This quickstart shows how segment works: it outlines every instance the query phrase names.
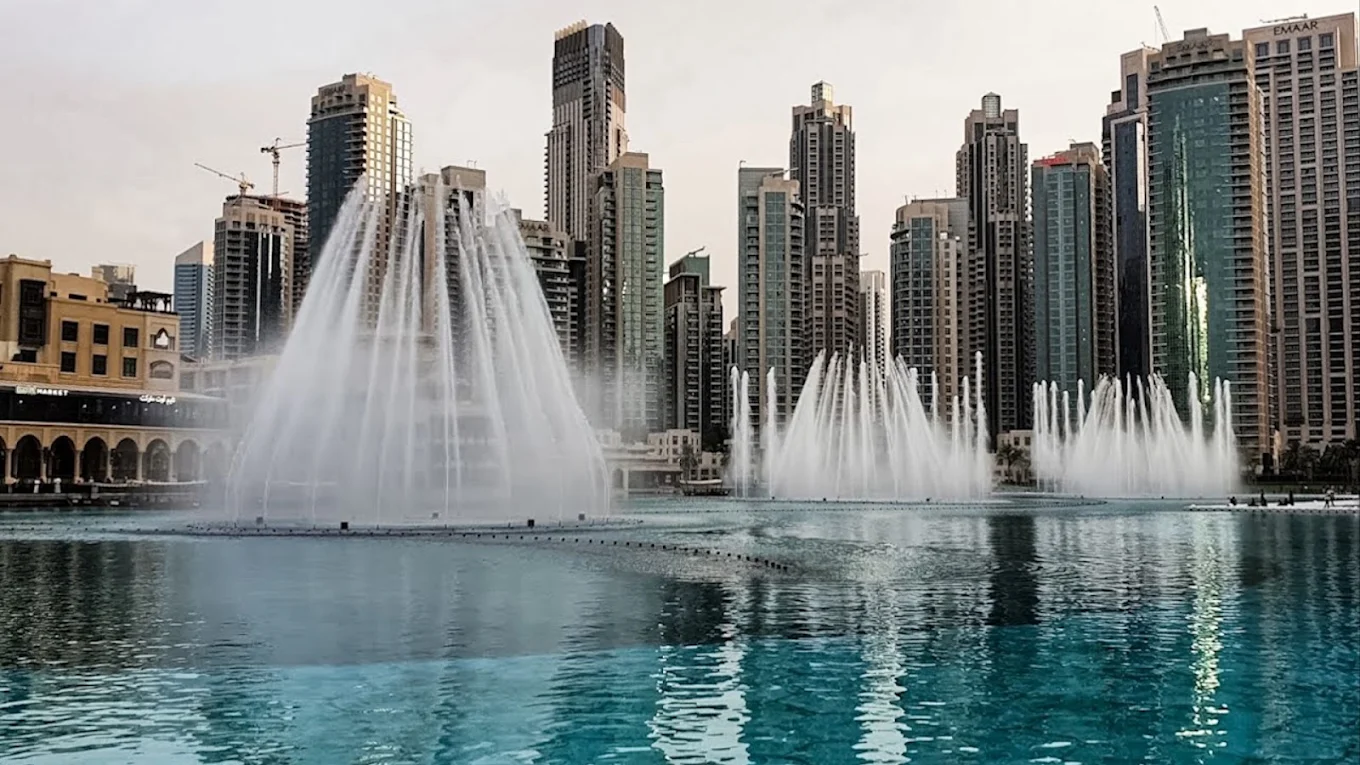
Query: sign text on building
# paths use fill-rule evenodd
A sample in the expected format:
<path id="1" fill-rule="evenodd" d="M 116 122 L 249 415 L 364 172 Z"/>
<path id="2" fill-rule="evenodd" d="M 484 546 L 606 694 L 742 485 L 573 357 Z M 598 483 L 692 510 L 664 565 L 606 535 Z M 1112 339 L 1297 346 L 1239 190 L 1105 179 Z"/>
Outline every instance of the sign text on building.
<path id="1" fill-rule="evenodd" d="M 1318 25 L 1317 19 L 1309 21 L 1302 21 L 1286 24 L 1278 25 L 1273 28 L 1273 36 L 1297 34 L 1303 32 L 1311 32 L 1316 30 Z"/>
<path id="2" fill-rule="evenodd" d="M 15 386 L 15 393 L 19 395 L 35 395 L 58 396 L 66 396 L 70 393 L 67 389 L 30 386 Z"/>

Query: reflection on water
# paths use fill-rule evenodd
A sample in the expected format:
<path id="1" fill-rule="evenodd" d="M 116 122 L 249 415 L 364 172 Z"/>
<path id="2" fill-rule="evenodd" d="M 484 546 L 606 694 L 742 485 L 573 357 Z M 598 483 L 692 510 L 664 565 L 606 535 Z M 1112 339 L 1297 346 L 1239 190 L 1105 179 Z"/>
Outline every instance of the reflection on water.
<path id="1" fill-rule="evenodd" d="M 804 563 L 796 574 L 715 568 L 634 553 L 361 540 L 0 539 L 0 750 L 6 762 L 477 763 L 1062 762 L 1356 761 L 1360 756 L 1360 525 L 1356 518 L 1196 515 L 1126 509 L 1117 512 L 956 514 L 779 511 L 703 537 L 707 543 Z M 651 528 L 631 533 L 656 538 L 689 532 Z"/>

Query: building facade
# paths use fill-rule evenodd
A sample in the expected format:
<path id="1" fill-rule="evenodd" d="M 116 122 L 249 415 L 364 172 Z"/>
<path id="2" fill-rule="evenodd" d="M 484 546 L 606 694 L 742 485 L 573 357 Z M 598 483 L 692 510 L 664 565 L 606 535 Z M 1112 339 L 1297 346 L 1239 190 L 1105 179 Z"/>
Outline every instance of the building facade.
<path id="1" fill-rule="evenodd" d="M 832 86 L 824 81 L 812 85 L 810 104 L 792 106 L 792 132 L 790 140 L 789 178 L 797 182 L 806 217 L 805 269 L 806 287 L 804 327 L 807 349 L 813 355 L 822 350 L 846 355 L 859 354 L 864 341 L 859 314 L 859 221 L 855 211 L 855 139 L 851 106 L 835 104 Z"/>
<path id="2" fill-rule="evenodd" d="M 285 288 L 288 283 L 286 272 L 293 261 L 294 230 L 286 215 L 264 200 L 249 196 L 235 195 L 226 199 L 221 217 L 214 222 L 214 244 L 213 293 L 210 349 L 215 358 L 231 360 L 257 354 L 278 352 L 287 338 L 289 297 Z"/>
<path id="3" fill-rule="evenodd" d="M 968 248 L 969 226 L 968 200 L 959 198 L 913 200 L 896 211 L 890 246 L 892 319 L 891 344 L 892 356 L 920 373 L 922 401 L 928 406 L 938 402 L 943 413 L 948 411 L 946 404 L 959 394 L 962 378 L 971 373 L 965 352 L 964 317 L 960 296 L 969 265 Z M 942 401 L 933 402 L 932 375 L 938 387 Z"/>
<path id="4" fill-rule="evenodd" d="M 750 376 L 749 397 L 753 421 L 760 424 L 768 415 L 783 423 L 791 416 L 811 358 L 806 344 L 804 326 L 806 290 L 805 278 L 804 215 L 797 182 L 769 172 L 768 168 L 740 168 L 738 188 L 743 209 L 738 221 L 744 233 L 738 275 L 739 367 Z M 773 369 L 777 389 L 769 388 L 768 374 Z"/>
<path id="5" fill-rule="evenodd" d="M 528 220 L 521 217 L 519 229 L 535 271 L 568 368 L 574 372 L 580 368 L 581 336 L 583 328 L 581 303 L 585 295 L 585 262 L 574 241 L 564 232 L 545 221 Z"/>
<path id="6" fill-rule="evenodd" d="M 689 255 L 672 264 L 670 277 L 665 286 L 665 429 L 689 429 L 700 434 L 705 444 L 721 443 L 724 433 L 724 410 L 729 405 L 724 398 L 723 329 L 722 287 L 710 285 L 708 258 Z"/>
<path id="7" fill-rule="evenodd" d="M 1034 378 L 1034 316 L 1032 294 L 1032 259 L 1028 206 L 1028 147 L 1020 141 L 1018 110 L 1003 110 L 1000 96 L 991 92 L 982 98 L 982 108 L 971 112 L 965 121 L 964 142 L 956 156 L 957 196 L 969 200 L 969 265 L 960 298 L 964 316 L 962 356 L 969 359 L 979 350 L 983 355 L 984 393 L 992 442 L 999 432 L 1029 428 L 1031 415 L 1031 389 Z"/>
<path id="8" fill-rule="evenodd" d="M 664 187 L 661 169 L 650 167 L 647 154 L 629 152 L 622 155 L 598 175 L 592 208 L 591 245 L 586 265 L 587 289 L 586 353 L 593 384 L 597 389 L 591 413 L 600 425 L 620 431 L 627 438 L 642 438 L 646 433 L 659 430 L 663 421 L 664 376 L 663 303 L 664 221 Z"/>
<path id="9" fill-rule="evenodd" d="M 859 288 L 859 312 L 861 323 L 860 335 L 863 339 L 863 357 L 882 372 L 888 359 L 888 345 L 886 319 L 887 307 L 886 275 L 881 270 L 866 270 L 860 273 Z"/>
<path id="10" fill-rule="evenodd" d="M 214 287 L 213 276 L 213 242 L 203 241 L 194 244 L 176 257 L 174 269 L 174 308 L 179 317 L 180 325 L 179 334 L 181 351 L 184 355 L 195 358 L 207 357 L 210 353 Z"/>
<path id="11" fill-rule="evenodd" d="M 1116 310 L 1115 266 L 1110 244 L 1110 183 L 1098 146 L 1091 143 L 1073 143 L 1068 150 L 1035 161 L 1031 172 L 1036 353 L 1036 379 L 1055 383 L 1075 400 L 1082 380 L 1090 391 L 1101 377 L 1116 374 L 1115 314 Z"/>
<path id="12" fill-rule="evenodd" d="M 402 195 L 414 181 L 411 125 L 399 108 L 391 84 L 366 74 L 345 74 L 340 81 L 320 87 L 311 100 L 307 145 L 307 189 L 308 253 L 293 260 L 290 305 L 300 306 L 312 268 L 318 263 L 346 197 L 362 177 L 367 180 L 363 192 L 367 200 L 383 205 L 387 212 L 375 242 L 378 252 L 386 252 Z M 371 296 L 376 298 L 385 261 L 379 257 L 372 265 Z"/>
<path id="13" fill-rule="evenodd" d="M 53 272 L 50 262 L 21 259 L 12 255 L 0 262 L 0 293 L 8 297 L 0 305 L 0 351 L 6 361 L 0 367 L 0 469 L 5 485 L 143 481 L 191 481 L 221 475 L 227 466 L 228 446 L 222 433 L 224 408 L 218 399 L 180 394 L 179 317 L 170 310 L 171 295 L 141 291 L 113 301 L 106 281 Z"/>
<path id="14" fill-rule="evenodd" d="M 627 151 L 624 46 L 623 37 L 612 24 L 588 25 L 583 21 L 558 31 L 555 36 L 552 69 L 553 112 L 551 129 L 546 136 L 546 179 L 545 198 L 546 220 L 577 241 L 590 241 L 590 205 L 595 193 L 595 178 Z"/>
<path id="15" fill-rule="evenodd" d="M 1245 43 L 1199 29 L 1186 32 L 1182 40 L 1167 43 L 1148 61 L 1149 222 L 1152 356 L 1153 370 L 1163 376 L 1181 413 L 1188 413 L 1191 396 L 1208 402 L 1215 378 L 1232 382 L 1233 424 L 1243 451 L 1254 462 L 1271 450 L 1269 351 L 1270 317 L 1261 93 L 1255 82 L 1251 48 Z"/>
<path id="16" fill-rule="evenodd" d="M 1360 413 L 1360 237 L 1360 77 L 1357 73 L 1357 22 L 1354 13 L 1311 19 L 1302 16 L 1243 31 L 1255 62 L 1255 81 L 1261 90 L 1265 126 L 1268 232 L 1274 336 L 1274 379 L 1282 439 L 1320 447 L 1360 436 L 1357 424 Z"/>
<path id="17" fill-rule="evenodd" d="M 1116 289 L 1115 303 L 1117 346 L 1116 370 L 1120 378 L 1146 378 L 1152 373 L 1149 304 L 1149 273 L 1147 227 L 1147 82 L 1148 60 L 1157 50 L 1147 47 L 1121 55 L 1121 88 L 1113 92 L 1103 123 L 1103 158 L 1109 177 L 1111 193 L 1110 234 L 1115 265 Z"/>

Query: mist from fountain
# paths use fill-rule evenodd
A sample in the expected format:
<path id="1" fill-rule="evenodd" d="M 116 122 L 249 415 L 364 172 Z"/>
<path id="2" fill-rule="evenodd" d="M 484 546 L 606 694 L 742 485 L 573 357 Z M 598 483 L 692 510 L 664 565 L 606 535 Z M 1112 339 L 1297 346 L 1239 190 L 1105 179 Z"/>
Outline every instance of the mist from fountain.
<path id="1" fill-rule="evenodd" d="M 1224 497 L 1238 486 L 1240 472 L 1237 445 L 1231 422 L 1232 400 L 1230 383 L 1217 379 L 1214 385 L 1212 430 L 1206 430 L 1204 405 L 1192 394 L 1188 423 L 1183 421 L 1166 384 L 1159 375 L 1149 379 L 1129 382 L 1103 377 L 1091 393 L 1088 407 L 1084 383 L 1079 383 L 1076 403 L 1055 384 L 1037 383 L 1032 390 L 1035 416 L 1031 462 L 1041 487 L 1067 493 L 1106 497 Z M 1189 391 L 1200 390 L 1194 373 L 1189 376 Z"/>
<path id="2" fill-rule="evenodd" d="M 343 520 L 364 524 L 447 523 L 560 518 L 578 512 L 599 513 L 607 507 L 609 490 L 601 449 L 576 399 L 547 306 L 512 212 L 502 209 L 490 223 L 470 218 L 465 205 L 449 205 L 450 193 L 441 183 L 432 192 L 437 205 L 411 199 L 384 239 L 387 203 L 363 198 L 361 182 L 347 199 L 319 257 L 288 341 L 263 390 L 235 455 L 228 479 L 227 511 L 234 520 L 258 517 L 315 522 Z"/>
<path id="3" fill-rule="evenodd" d="M 822 353 L 816 357 L 787 423 L 779 423 L 770 406 L 761 407 L 759 495 L 781 499 L 906 500 L 978 498 L 990 493 L 992 460 L 987 450 L 986 412 L 982 402 L 982 360 L 978 354 L 975 377 L 962 380 L 961 395 L 953 396 L 947 418 L 940 413 L 941 393 L 937 376 L 929 376 L 930 405 L 922 401 L 920 373 L 898 359 L 882 369 L 872 362 Z M 751 495 L 749 474 L 754 468 L 747 373 L 734 374 L 734 412 L 733 479 L 739 494 Z M 767 398 L 775 401 L 778 381 L 772 369 L 767 376 Z"/>

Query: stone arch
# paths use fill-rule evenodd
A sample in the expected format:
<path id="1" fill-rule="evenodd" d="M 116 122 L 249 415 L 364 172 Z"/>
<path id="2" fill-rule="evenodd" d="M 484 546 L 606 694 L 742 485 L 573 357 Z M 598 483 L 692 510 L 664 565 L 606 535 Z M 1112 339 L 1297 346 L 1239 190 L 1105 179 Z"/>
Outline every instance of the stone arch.
<path id="1" fill-rule="evenodd" d="M 59 479 L 65 482 L 73 482 L 77 474 L 77 453 L 73 439 L 66 435 L 61 435 L 54 440 L 49 448 L 50 453 L 48 475 L 48 479 Z"/>
<path id="2" fill-rule="evenodd" d="M 174 480 L 183 482 L 200 480 L 201 476 L 200 446 L 192 439 L 185 439 L 178 445 L 174 455 Z"/>
<path id="3" fill-rule="evenodd" d="M 211 481 L 220 480 L 226 476 L 228 466 L 229 452 L 221 442 L 210 444 L 203 456 L 202 474 L 204 478 Z"/>
<path id="4" fill-rule="evenodd" d="M 110 455 L 110 467 L 113 480 L 118 481 L 127 481 L 136 479 L 138 475 L 138 466 L 139 454 L 136 442 L 130 438 L 123 438 L 117 445 Z"/>
<path id="5" fill-rule="evenodd" d="M 85 481 L 96 482 L 104 482 L 108 480 L 109 462 L 109 448 L 103 438 L 97 436 L 89 438 L 80 454 L 80 478 Z"/>
<path id="6" fill-rule="evenodd" d="M 42 475 L 43 455 L 42 447 L 38 438 L 31 434 L 26 434 L 16 443 L 12 457 L 13 477 L 21 481 L 35 481 L 40 480 Z"/>
<path id="7" fill-rule="evenodd" d="M 144 461 L 142 478 L 147 481 L 164 482 L 170 481 L 171 463 L 171 452 L 167 443 L 163 439 L 155 438 L 147 446 L 143 456 Z"/>

